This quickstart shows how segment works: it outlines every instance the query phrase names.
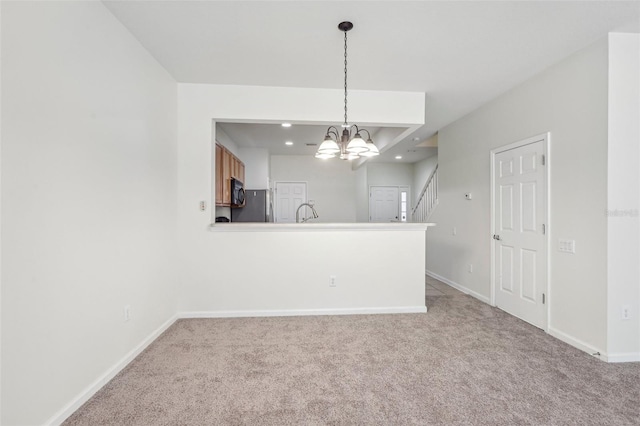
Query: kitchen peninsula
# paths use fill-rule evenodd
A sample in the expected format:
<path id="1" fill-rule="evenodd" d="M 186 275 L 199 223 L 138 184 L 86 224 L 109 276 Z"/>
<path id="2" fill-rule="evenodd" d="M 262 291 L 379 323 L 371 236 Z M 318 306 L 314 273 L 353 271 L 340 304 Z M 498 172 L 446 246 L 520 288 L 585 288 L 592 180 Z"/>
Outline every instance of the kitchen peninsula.
<path id="1" fill-rule="evenodd" d="M 255 316 L 388 313 L 415 313 L 426 312 L 425 299 L 425 239 L 427 228 L 436 225 L 431 223 L 271 224 L 217 224 L 210 225 L 211 238 L 224 246 L 243 247 L 239 261 L 237 253 L 218 251 L 217 265 L 235 265 L 222 268 L 222 281 L 228 282 L 227 289 L 214 291 L 223 294 L 226 302 L 215 309 L 195 316 Z"/>
<path id="2" fill-rule="evenodd" d="M 340 103 L 342 90 L 235 86 L 180 83 L 178 87 L 178 212 L 178 254 L 185 269 L 181 273 L 182 296 L 178 303 L 179 311 L 189 317 L 205 317 L 425 312 L 425 246 L 428 224 L 420 223 L 326 223 L 282 224 L 212 223 L 215 219 L 215 209 L 199 209 L 204 199 L 206 206 L 215 206 L 215 160 L 216 122 L 331 123 L 337 120 L 335 105 Z M 354 119 L 363 124 L 394 126 L 404 129 L 396 138 L 408 135 L 424 122 L 425 93 L 411 92 L 382 92 L 353 90 L 350 94 L 350 102 L 354 107 Z"/>

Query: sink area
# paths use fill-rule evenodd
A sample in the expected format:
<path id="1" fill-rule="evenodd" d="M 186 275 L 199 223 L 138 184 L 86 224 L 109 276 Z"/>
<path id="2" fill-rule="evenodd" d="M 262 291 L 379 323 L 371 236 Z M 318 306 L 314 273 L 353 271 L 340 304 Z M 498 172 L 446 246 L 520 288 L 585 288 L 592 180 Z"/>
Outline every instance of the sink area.
<path id="1" fill-rule="evenodd" d="M 308 221 L 313 219 L 317 219 L 319 217 L 312 203 L 303 203 L 297 208 L 296 213 L 296 223 L 304 223 Z M 300 215 L 300 210 L 305 207 L 307 207 L 311 209 L 311 216 L 302 218 L 301 220 Z"/>

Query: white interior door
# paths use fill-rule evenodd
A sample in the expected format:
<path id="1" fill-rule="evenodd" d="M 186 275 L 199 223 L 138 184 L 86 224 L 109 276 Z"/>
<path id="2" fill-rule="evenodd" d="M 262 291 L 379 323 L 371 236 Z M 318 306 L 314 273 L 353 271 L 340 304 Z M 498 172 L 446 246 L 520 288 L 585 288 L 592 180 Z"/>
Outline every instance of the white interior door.
<path id="1" fill-rule="evenodd" d="M 495 246 L 494 283 L 495 302 L 497 307 L 534 325 L 542 328 L 546 328 L 547 314 L 545 296 L 547 285 L 547 263 L 545 230 L 546 214 L 546 174 L 544 170 L 544 145 L 542 140 L 512 149 L 496 153 L 494 159 L 494 242 Z"/>
<path id="2" fill-rule="evenodd" d="M 280 223 L 296 223 L 295 214 L 298 207 L 302 204 L 306 202 L 306 182 L 275 182 L 275 214 L 274 221 Z"/>
<path id="3" fill-rule="evenodd" d="M 370 189 L 370 204 L 369 208 L 370 216 L 370 222 L 392 222 L 399 221 L 399 191 L 398 187 L 382 186 L 372 186 Z"/>

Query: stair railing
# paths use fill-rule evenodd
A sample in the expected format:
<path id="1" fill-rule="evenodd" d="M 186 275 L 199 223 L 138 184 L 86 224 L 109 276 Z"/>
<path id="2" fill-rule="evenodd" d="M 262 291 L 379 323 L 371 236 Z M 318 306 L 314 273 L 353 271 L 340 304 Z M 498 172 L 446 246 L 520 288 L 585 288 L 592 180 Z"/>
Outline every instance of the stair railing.
<path id="1" fill-rule="evenodd" d="M 424 187 L 419 196 L 416 204 L 412 212 L 412 222 L 426 222 L 433 211 L 438 202 L 438 164 L 435 168 L 427 180 Z"/>

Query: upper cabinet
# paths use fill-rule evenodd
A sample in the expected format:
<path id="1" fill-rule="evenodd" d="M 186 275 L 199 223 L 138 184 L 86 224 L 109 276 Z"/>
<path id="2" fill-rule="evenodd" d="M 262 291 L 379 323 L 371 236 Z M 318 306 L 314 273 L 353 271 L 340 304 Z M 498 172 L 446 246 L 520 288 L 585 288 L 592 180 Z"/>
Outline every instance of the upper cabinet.
<path id="1" fill-rule="evenodd" d="M 214 172 L 215 180 L 215 205 L 223 205 L 223 189 L 224 185 L 223 168 L 223 155 L 224 149 L 221 145 L 217 144 L 215 146 L 215 174 Z"/>
<path id="2" fill-rule="evenodd" d="M 216 142 L 215 159 L 215 202 L 217 206 L 230 206 L 231 196 L 231 178 L 234 178 L 244 183 L 245 177 L 245 167 L 243 162 L 241 161 L 226 148 Z"/>

